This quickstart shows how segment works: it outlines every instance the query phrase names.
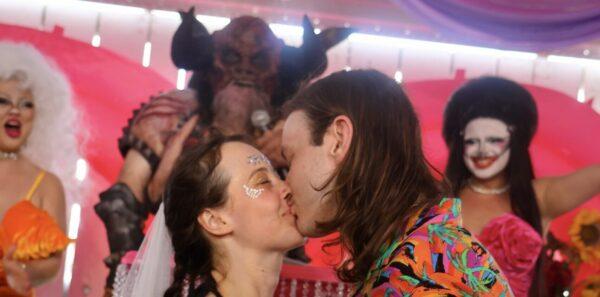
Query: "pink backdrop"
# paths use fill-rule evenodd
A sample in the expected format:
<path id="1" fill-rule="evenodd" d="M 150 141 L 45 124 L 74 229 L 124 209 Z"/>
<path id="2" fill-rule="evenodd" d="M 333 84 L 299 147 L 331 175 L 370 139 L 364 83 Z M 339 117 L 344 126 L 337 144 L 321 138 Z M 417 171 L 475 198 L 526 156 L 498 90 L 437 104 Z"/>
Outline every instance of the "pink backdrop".
<path id="1" fill-rule="evenodd" d="M 132 110 L 152 94 L 173 88 L 172 84 L 153 71 L 101 48 L 95 48 L 88 44 L 62 37 L 60 28 L 51 33 L 0 24 L 0 38 L 31 43 L 56 62 L 69 78 L 74 92 L 74 100 L 81 113 L 82 125 L 76 128 L 81 133 L 85 158 L 90 162 L 91 171 L 89 177 L 93 189 L 90 196 L 82 198 L 82 221 L 78 239 L 74 273 L 70 296 L 84 296 L 85 291 L 91 296 L 100 296 L 106 272 L 101 259 L 109 253 L 104 228 L 92 209 L 98 198 L 97 194 L 115 180 L 122 161 L 115 142 Z M 527 85 L 537 101 L 540 117 L 540 128 L 531 148 L 536 174 L 542 176 L 565 174 L 583 166 L 600 163 L 600 117 L 590 108 L 561 93 L 542 87 Z M 426 153 L 436 167 L 443 169 L 447 152 L 441 136 L 442 111 L 448 97 L 464 80 L 459 74 L 455 80 L 437 80 L 409 82 L 404 85 L 420 116 Z M 308 253 L 314 260 L 313 265 L 324 266 L 333 257 L 322 254 L 320 246 L 322 240 L 315 239 L 308 242 Z M 567 231 L 577 210 L 558 218 L 553 224 L 552 229 L 560 239 L 567 240 Z M 600 209 L 600 196 L 586 203 L 583 207 Z M 588 274 L 593 271 L 587 267 L 583 273 Z"/>

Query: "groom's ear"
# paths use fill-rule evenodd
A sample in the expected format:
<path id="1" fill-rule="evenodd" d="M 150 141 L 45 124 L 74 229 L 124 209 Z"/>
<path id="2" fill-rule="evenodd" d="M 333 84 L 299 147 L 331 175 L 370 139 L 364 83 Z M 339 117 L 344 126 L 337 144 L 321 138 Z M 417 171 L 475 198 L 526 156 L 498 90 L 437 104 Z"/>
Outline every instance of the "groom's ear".
<path id="1" fill-rule="evenodd" d="M 225 217 L 218 211 L 209 209 L 204 209 L 200 214 L 197 219 L 200 225 L 210 234 L 216 236 L 222 236 L 230 234 L 233 230 L 231 225 Z"/>
<path id="2" fill-rule="evenodd" d="M 333 120 L 326 133 L 327 135 L 328 141 L 325 141 L 329 147 L 329 153 L 334 159 L 337 163 L 341 163 L 344 159 L 349 150 L 352 141 L 353 133 L 353 126 L 352 122 L 348 116 L 344 115 L 340 115 Z"/>

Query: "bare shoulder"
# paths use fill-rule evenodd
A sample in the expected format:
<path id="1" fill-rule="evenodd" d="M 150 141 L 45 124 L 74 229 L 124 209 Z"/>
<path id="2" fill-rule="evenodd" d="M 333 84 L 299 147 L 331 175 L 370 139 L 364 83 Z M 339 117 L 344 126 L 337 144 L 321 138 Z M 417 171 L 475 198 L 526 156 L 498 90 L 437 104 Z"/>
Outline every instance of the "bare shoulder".
<path id="1" fill-rule="evenodd" d="M 63 186 L 61 180 L 53 173 L 46 171 L 30 161 L 27 160 L 28 171 L 33 179 L 37 178 L 41 172 L 44 172 L 45 174 L 34 194 L 31 200 L 36 205 L 48 211 L 57 207 L 64 207 L 65 201 L 65 195 Z"/>
<path id="2" fill-rule="evenodd" d="M 537 178 L 532 180 L 532 185 L 535 193 L 538 197 L 545 192 L 546 189 L 549 183 L 551 182 L 552 178 Z"/>
<path id="3" fill-rule="evenodd" d="M 60 192 L 64 192 L 62 183 L 60 179 L 55 174 L 48 172 L 47 171 L 42 184 L 46 189 Z"/>
<path id="4" fill-rule="evenodd" d="M 66 222 L 65 212 L 66 212 L 65 192 L 61 180 L 57 176 L 51 173 L 47 172 L 41 184 L 37 194 L 41 208 L 48 212 L 57 222 L 63 231 L 65 230 Z"/>
<path id="5" fill-rule="evenodd" d="M 547 177 L 543 178 L 537 178 L 532 181 L 532 185 L 541 214 L 542 218 L 542 224 L 545 231 L 551 220 L 558 215 L 553 214 L 552 205 L 552 201 L 548 201 L 547 194 L 551 184 L 557 179 L 554 177 Z"/>
<path id="6" fill-rule="evenodd" d="M 45 206 L 49 204 L 55 204 L 64 205 L 64 201 L 65 197 L 64 189 L 61 180 L 57 176 L 49 172 L 47 172 L 40 186 L 39 192 L 43 198 L 43 205 Z"/>
<path id="7" fill-rule="evenodd" d="M 550 178 L 537 178 L 533 180 L 532 181 L 532 187 L 533 187 L 536 198 L 541 211 L 544 212 L 545 210 L 545 202 L 544 200 L 545 194 L 550 183 L 552 182 L 553 178 L 549 177 Z"/>

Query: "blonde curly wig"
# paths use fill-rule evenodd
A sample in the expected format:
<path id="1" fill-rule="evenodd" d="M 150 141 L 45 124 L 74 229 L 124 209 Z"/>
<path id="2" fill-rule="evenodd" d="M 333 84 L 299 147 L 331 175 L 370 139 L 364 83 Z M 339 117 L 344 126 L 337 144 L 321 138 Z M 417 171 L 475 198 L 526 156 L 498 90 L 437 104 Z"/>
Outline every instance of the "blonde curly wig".
<path id="1" fill-rule="evenodd" d="M 17 77 L 25 88 L 29 88 L 32 92 L 36 110 L 32 132 L 28 138 L 25 146 L 21 149 L 21 153 L 39 167 L 59 177 L 65 189 L 67 205 L 81 200 L 82 186 L 81 182 L 75 178 L 77 162 L 81 157 L 76 128 L 78 123 L 78 114 L 73 104 L 71 87 L 62 71 L 51 61 L 44 57 L 39 51 L 29 44 L 0 41 L 0 80 Z"/>

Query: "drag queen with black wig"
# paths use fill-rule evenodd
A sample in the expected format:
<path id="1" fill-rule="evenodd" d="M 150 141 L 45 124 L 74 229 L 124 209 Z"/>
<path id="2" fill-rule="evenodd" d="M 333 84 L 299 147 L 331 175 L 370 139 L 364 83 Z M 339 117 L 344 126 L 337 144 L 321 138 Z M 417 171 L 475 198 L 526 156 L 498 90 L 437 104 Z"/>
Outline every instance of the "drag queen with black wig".
<path id="1" fill-rule="evenodd" d="M 538 117 L 536 105 L 530 93 L 517 83 L 497 77 L 484 77 L 468 82 L 454 93 L 446 107 L 444 117 L 443 136 L 449 148 L 449 158 L 445 173 L 452 184 L 454 195 L 462 198 L 464 225 L 477 236 L 492 254 L 508 278 L 515 296 L 543 296 L 541 289 L 538 257 L 542 248 L 544 235 L 553 219 L 577 207 L 600 192 L 600 164 L 593 165 L 564 176 L 535 178 L 529 148 L 537 129 Z"/>

